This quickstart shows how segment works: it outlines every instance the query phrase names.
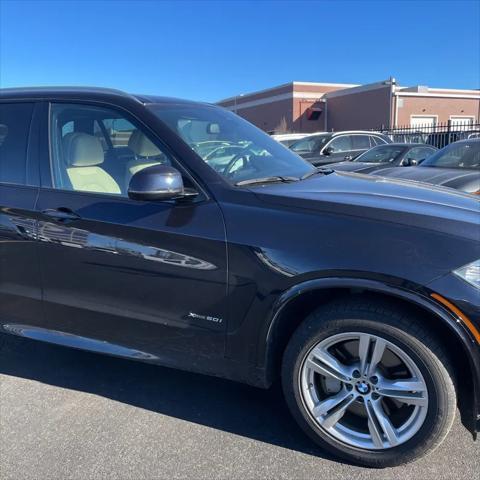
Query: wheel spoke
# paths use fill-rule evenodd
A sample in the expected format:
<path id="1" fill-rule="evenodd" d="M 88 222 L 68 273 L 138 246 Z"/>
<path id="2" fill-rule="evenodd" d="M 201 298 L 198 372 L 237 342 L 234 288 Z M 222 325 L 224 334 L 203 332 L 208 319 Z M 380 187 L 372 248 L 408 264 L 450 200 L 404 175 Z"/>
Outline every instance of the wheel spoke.
<path id="1" fill-rule="evenodd" d="M 313 413 L 324 428 L 328 429 L 334 426 L 342 418 L 350 404 L 354 401 L 355 397 L 352 393 L 342 390 L 337 394 L 321 402 L 314 408 Z"/>
<path id="2" fill-rule="evenodd" d="M 377 386 L 377 393 L 382 396 L 392 398 L 404 403 L 411 405 L 425 406 L 429 403 L 426 394 L 426 387 L 423 382 L 412 378 L 413 379 L 397 380 L 392 381 L 390 380 L 382 379 Z"/>
<path id="3" fill-rule="evenodd" d="M 325 399 L 318 403 L 314 408 L 312 413 L 316 417 L 320 417 L 324 415 L 329 412 L 333 408 L 334 408 L 352 394 L 343 388 L 341 391 L 336 394 Z"/>
<path id="4" fill-rule="evenodd" d="M 380 402 L 372 401 L 368 400 L 366 404 L 366 408 L 368 416 L 368 426 L 374 445 L 378 448 L 384 448 L 384 443 L 383 436 L 384 434 L 389 447 L 397 446 L 399 442 L 397 431 L 384 411 Z"/>
<path id="5" fill-rule="evenodd" d="M 368 369 L 367 376 L 371 376 L 374 374 L 376 369 L 382 358 L 386 347 L 386 343 L 383 339 L 376 337 L 371 359 L 369 365 Z"/>
<path id="6" fill-rule="evenodd" d="M 368 360 L 368 356 L 370 347 L 371 340 L 371 336 L 367 334 L 361 334 L 359 341 L 359 351 L 360 367 L 360 371 L 362 375 L 366 373 L 366 369 Z"/>
<path id="7" fill-rule="evenodd" d="M 319 348 L 315 348 L 310 356 L 307 360 L 307 368 L 310 368 L 322 375 L 334 378 L 342 382 L 350 381 L 350 377 L 351 373 L 349 368 L 340 362 L 324 349 Z"/>

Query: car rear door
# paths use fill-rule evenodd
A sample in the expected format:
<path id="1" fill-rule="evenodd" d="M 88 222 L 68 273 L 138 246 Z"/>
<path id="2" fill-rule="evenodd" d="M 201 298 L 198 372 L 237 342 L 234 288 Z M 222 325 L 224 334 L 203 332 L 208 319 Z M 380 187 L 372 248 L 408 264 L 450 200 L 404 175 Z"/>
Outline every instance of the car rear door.
<path id="1" fill-rule="evenodd" d="M 210 358 L 223 355 L 226 323 L 226 240 L 222 214 L 216 202 L 184 171 L 184 183 L 199 190 L 196 200 L 181 202 L 169 201 L 146 202 L 130 200 L 126 192 L 129 174 L 152 164 L 168 162 L 182 169 L 167 147 L 161 144 L 135 119 L 110 107 L 94 106 L 76 103 L 64 104 L 52 103 L 49 115 L 51 152 L 43 152 L 42 163 L 49 174 L 43 177 L 37 207 L 40 216 L 39 231 L 39 248 L 43 278 L 45 321 L 43 327 L 53 334 L 52 341 L 77 345 L 95 350 L 170 363 L 188 354 Z M 106 132 L 122 140 L 104 142 L 101 137 Z M 146 135 L 140 141 L 130 142 L 132 136 Z"/>
<path id="2" fill-rule="evenodd" d="M 41 285 L 36 244 L 36 220 L 35 205 L 38 194 L 39 177 L 38 162 L 38 131 L 36 105 L 32 102 L 14 102 L 6 99 L 0 102 L 0 322 L 4 329 L 21 333 L 22 326 L 28 325 L 41 317 Z"/>

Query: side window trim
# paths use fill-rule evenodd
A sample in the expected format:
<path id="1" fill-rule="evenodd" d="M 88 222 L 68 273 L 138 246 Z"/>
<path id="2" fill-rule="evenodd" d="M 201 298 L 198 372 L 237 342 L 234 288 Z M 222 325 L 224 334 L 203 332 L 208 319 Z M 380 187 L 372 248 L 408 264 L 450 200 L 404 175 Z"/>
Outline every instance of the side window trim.
<path id="1" fill-rule="evenodd" d="M 40 142 L 41 138 L 40 131 L 40 127 L 42 118 L 41 105 L 36 101 L 33 108 L 29 131 L 26 158 L 26 176 L 27 186 L 30 178 L 32 182 L 30 186 L 40 187 L 41 183 L 40 160 Z"/>
<path id="2" fill-rule="evenodd" d="M 378 136 L 379 135 L 372 135 L 371 137 L 375 139 L 376 142 L 380 142 L 382 143 L 377 143 L 377 145 L 386 145 L 387 143 L 383 138 Z"/>

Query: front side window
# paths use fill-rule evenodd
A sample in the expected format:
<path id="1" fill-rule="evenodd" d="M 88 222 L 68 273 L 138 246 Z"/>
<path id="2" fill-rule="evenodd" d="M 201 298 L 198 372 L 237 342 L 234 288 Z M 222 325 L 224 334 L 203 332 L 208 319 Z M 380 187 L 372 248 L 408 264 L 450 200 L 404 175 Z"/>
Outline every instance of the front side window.
<path id="1" fill-rule="evenodd" d="M 435 150 L 429 148 L 421 147 L 418 147 L 411 149 L 408 153 L 407 157 L 418 161 L 423 160 L 432 154 Z"/>
<path id="2" fill-rule="evenodd" d="M 51 104 L 51 165 L 54 188 L 66 190 L 127 196 L 129 181 L 135 173 L 147 167 L 161 163 L 171 163 L 170 158 L 151 141 L 144 132 L 116 111 L 104 108 L 85 105 L 65 104 Z"/>
<path id="3" fill-rule="evenodd" d="M 0 183 L 6 183 L 20 185 L 26 185 L 30 184 L 27 178 L 27 147 L 31 120 L 33 109 L 33 104 L 29 103 L 0 103 Z"/>
<path id="4" fill-rule="evenodd" d="M 174 104 L 155 104 L 148 107 L 175 133 L 180 137 L 213 169 L 229 181 L 234 183 L 275 176 L 288 177 L 300 177 L 314 170 L 313 166 L 283 146 L 253 125 L 233 113 L 220 108 L 208 105 Z"/>
<path id="5" fill-rule="evenodd" d="M 469 142 L 454 143 L 437 152 L 429 157 L 421 163 L 421 167 L 453 168 L 480 169 L 480 142 L 476 141 L 467 141 Z"/>
<path id="6" fill-rule="evenodd" d="M 290 147 L 291 151 L 302 153 L 314 153 L 319 151 L 327 142 L 332 137 L 329 135 L 313 135 L 300 140 L 294 142 Z"/>
<path id="7" fill-rule="evenodd" d="M 389 163 L 393 162 L 404 152 L 405 148 L 403 147 L 384 145 L 386 146 L 378 146 L 373 148 L 353 159 L 354 162 L 371 163 Z"/>
<path id="8" fill-rule="evenodd" d="M 338 153 L 350 151 L 352 150 L 352 146 L 351 137 L 346 135 L 342 136 L 340 136 L 333 139 L 331 143 L 328 146 L 332 153 Z"/>

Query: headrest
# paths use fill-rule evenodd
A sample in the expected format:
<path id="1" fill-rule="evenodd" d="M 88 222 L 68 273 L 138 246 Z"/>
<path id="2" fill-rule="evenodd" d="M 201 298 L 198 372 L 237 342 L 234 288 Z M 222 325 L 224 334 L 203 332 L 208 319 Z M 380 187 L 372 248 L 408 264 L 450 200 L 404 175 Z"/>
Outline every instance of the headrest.
<path id="1" fill-rule="evenodd" d="M 104 159 L 104 152 L 100 140 L 94 136 L 79 132 L 74 132 L 66 134 L 63 140 L 65 161 L 68 166 L 81 167 L 99 165 L 103 163 Z"/>
<path id="2" fill-rule="evenodd" d="M 128 146 L 136 155 L 143 157 L 148 157 L 157 156 L 161 154 L 160 150 L 139 130 L 135 130 L 132 134 L 129 139 Z"/>

